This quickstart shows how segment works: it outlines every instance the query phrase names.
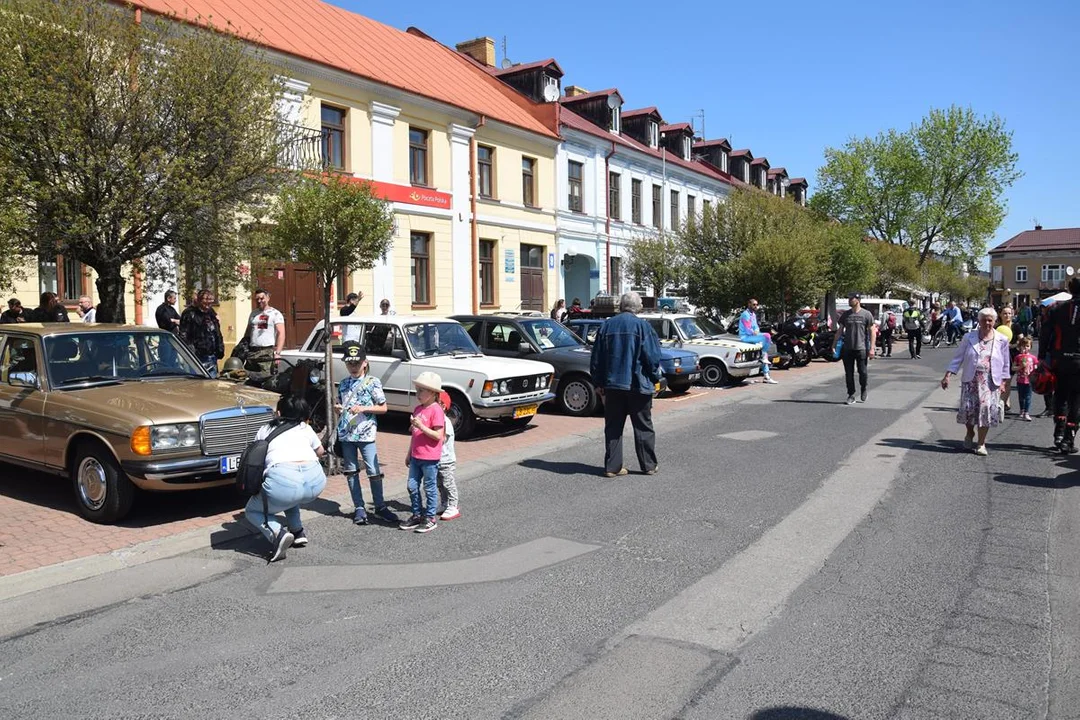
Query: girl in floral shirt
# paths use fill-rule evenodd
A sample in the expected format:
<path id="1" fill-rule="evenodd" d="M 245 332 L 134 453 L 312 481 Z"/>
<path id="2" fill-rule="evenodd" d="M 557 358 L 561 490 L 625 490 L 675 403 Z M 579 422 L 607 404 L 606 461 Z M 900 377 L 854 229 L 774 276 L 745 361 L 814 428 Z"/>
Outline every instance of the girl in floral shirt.
<path id="1" fill-rule="evenodd" d="M 1037 365 L 1037 358 L 1031 353 L 1032 341 L 1029 336 L 1020 336 L 1017 345 L 1019 352 L 1013 362 L 1013 371 L 1017 379 L 1017 389 L 1020 406 L 1020 419 L 1024 421 L 1031 421 L 1032 419 L 1029 413 L 1032 393 L 1031 376 Z"/>
<path id="2" fill-rule="evenodd" d="M 337 431 L 342 450 L 344 470 L 355 509 L 353 523 L 365 526 L 368 522 L 359 474 L 359 460 L 363 460 L 371 491 L 375 515 L 384 522 L 397 524 L 399 518 L 387 507 L 383 494 L 383 480 L 376 448 L 376 415 L 387 412 L 386 400 L 380 380 L 369 375 L 365 351 L 357 341 L 343 342 L 344 359 L 349 375 L 339 384 L 339 404 L 335 406 L 340 415 Z"/>

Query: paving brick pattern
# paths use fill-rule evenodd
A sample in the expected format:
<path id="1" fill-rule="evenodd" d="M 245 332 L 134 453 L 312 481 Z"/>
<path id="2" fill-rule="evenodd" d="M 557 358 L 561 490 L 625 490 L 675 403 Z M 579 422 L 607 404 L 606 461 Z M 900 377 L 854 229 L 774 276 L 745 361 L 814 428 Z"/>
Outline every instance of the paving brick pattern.
<path id="1" fill-rule="evenodd" d="M 0 463 L 0 577 L 97 554 L 120 551 L 146 541 L 162 539 L 196 529 L 234 524 L 245 501 L 232 487 L 177 493 L 140 493 L 130 516 L 118 525 L 99 525 L 83 520 L 75 508 L 70 481 Z M 601 430 L 603 417 L 571 418 L 545 408 L 525 430 L 506 431 L 494 424 L 481 424 L 476 438 L 455 443 L 459 467 L 505 453 L 553 443 L 560 438 Z M 389 481 L 405 477 L 404 461 L 409 441 L 407 418 L 391 416 L 381 419 L 378 441 L 379 456 Z M 748 384 L 719 391 L 699 388 L 680 398 L 660 398 L 654 405 L 654 413 L 661 414 L 695 403 L 714 392 L 753 392 L 758 385 Z M 343 475 L 331 476 L 322 496 L 334 499 L 348 494 Z M 825 368 L 823 363 L 816 363 L 807 368 L 783 374 L 788 377 Z"/>

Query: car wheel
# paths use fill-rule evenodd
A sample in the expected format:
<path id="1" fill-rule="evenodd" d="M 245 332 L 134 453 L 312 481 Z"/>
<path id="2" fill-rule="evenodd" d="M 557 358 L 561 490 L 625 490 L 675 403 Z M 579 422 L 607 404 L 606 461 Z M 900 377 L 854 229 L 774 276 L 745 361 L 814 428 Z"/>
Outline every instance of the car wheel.
<path id="1" fill-rule="evenodd" d="M 589 380 L 579 374 L 562 379 L 559 385 L 559 403 L 564 413 L 575 417 L 590 416 L 595 413 L 598 401 L 595 389 Z"/>
<path id="2" fill-rule="evenodd" d="M 669 383 L 668 389 L 671 394 L 677 395 L 684 394 L 689 391 L 691 387 L 691 383 L 687 382 L 681 382 L 677 383 Z"/>
<path id="3" fill-rule="evenodd" d="M 724 385 L 728 382 L 729 378 L 728 372 L 726 366 L 721 362 L 713 360 L 701 363 L 701 379 L 703 384 L 712 387 L 718 387 Z"/>
<path id="4" fill-rule="evenodd" d="M 465 439 L 471 436 L 475 430 L 476 418 L 469 402 L 463 395 L 455 390 L 448 391 L 451 401 L 450 407 L 446 412 L 447 419 L 452 423 L 456 438 Z"/>
<path id="5" fill-rule="evenodd" d="M 71 477 L 78 510 L 83 517 L 95 523 L 110 524 L 122 519 L 129 511 L 133 503 L 135 487 L 120 467 L 110 451 L 98 442 L 85 442 L 78 447 L 71 470 Z"/>

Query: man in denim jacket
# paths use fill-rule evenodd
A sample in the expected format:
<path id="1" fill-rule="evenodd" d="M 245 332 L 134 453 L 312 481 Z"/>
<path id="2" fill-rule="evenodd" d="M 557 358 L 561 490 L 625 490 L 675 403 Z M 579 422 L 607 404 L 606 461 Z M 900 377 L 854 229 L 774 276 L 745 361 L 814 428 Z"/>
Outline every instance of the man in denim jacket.
<path id="1" fill-rule="evenodd" d="M 591 359 L 591 377 L 604 404 L 605 424 L 605 477 L 613 477 L 628 474 L 623 465 L 622 437 L 626 419 L 630 418 L 634 431 L 635 449 L 642 473 L 653 475 L 657 470 L 654 430 L 651 419 L 652 399 L 656 383 L 662 377 L 659 370 L 661 356 L 659 341 L 651 325 L 636 316 L 642 309 L 642 301 L 638 293 L 630 292 L 621 297 L 619 307 L 620 313 L 603 324 L 595 342 Z"/>

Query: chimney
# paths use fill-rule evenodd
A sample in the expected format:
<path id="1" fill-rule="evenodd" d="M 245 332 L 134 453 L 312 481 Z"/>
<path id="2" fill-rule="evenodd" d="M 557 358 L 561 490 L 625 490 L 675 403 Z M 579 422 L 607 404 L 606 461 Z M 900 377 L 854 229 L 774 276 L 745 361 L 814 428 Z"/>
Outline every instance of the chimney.
<path id="1" fill-rule="evenodd" d="M 1040 224 L 1036 224 L 1034 228 L 1037 231 L 1039 231 L 1043 229 L 1043 226 Z"/>
<path id="2" fill-rule="evenodd" d="M 572 97 L 584 95 L 588 94 L 589 91 L 579 86 L 573 85 L 565 87 L 565 97 Z"/>
<path id="3" fill-rule="evenodd" d="M 482 37 L 463 42 L 456 45 L 456 49 L 462 53 L 468 55 L 480 63 L 488 67 L 495 67 L 496 56 L 495 53 L 495 42 L 493 38 L 487 37 Z"/>

